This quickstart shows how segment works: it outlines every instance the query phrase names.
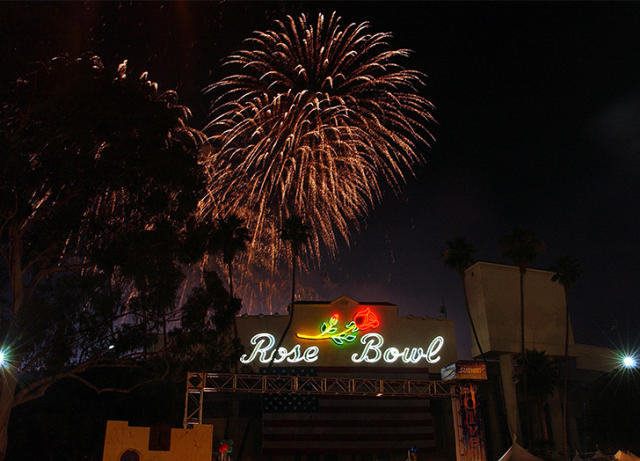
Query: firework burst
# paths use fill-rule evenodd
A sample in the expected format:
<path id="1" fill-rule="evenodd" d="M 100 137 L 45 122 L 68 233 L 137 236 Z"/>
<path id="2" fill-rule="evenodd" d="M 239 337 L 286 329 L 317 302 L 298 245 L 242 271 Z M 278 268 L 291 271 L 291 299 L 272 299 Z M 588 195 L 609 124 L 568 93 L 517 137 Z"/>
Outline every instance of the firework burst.
<path id="1" fill-rule="evenodd" d="M 327 20 L 321 13 L 314 22 L 305 15 L 276 22 L 274 30 L 258 31 L 245 41 L 245 47 L 228 57 L 224 63 L 235 70 L 205 90 L 214 95 L 211 120 L 208 127 L 212 149 L 204 158 L 209 177 L 209 193 L 202 204 L 202 213 L 219 216 L 233 212 L 244 216 L 252 233 L 253 252 L 261 247 L 273 261 L 280 253 L 277 231 L 285 217 L 293 213 L 301 215 L 312 228 L 312 243 L 306 251 L 311 260 L 319 261 L 322 248 L 335 252 L 340 235 L 348 244 L 352 233 L 358 230 L 360 221 L 380 199 L 384 183 L 397 192 L 423 158 L 419 150 L 433 139 L 426 126 L 433 120 L 431 103 L 417 92 L 424 83 L 424 74 L 401 66 L 400 61 L 409 55 L 409 50 L 389 48 L 390 33 L 369 33 L 369 23 L 342 25 L 334 12 Z"/>

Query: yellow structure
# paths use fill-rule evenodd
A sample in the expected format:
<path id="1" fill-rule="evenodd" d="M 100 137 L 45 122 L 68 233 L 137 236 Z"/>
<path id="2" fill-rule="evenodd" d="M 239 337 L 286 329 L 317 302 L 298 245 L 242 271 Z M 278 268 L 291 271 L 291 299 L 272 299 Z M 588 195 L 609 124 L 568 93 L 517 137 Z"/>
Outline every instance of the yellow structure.
<path id="1" fill-rule="evenodd" d="M 149 450 L 150 427 L 129 426 L 127 421 L 111 421 L 107 421 L 103 457 L 103 461 L 121 461 L 126 452 L 138 454 L 138 461 L 212 461 L 213 426 L 205 424 L 196 426 L 191 429 L 185 429 L 171 428 L 170 433 L 170 450 Z"/>

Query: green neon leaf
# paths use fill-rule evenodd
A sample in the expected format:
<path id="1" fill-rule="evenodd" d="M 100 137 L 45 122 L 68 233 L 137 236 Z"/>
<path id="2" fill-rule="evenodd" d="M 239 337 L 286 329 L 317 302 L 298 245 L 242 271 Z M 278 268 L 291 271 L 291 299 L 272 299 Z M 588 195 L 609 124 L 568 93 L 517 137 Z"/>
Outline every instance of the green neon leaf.
<path id="1" fill-rule="evenodd" d="M 322 334 L 324 334 L 327 329 L 328 328 L 326 323 L 324 322 L 323 322 L 320 328 Z"/>
<path id="2" fill-rule="evenodd" d="M 329 334 L 333 334 L 337 332 L 337 327 L 332 327 L 327 330 L 328 335 Z"/>
<path id="3" fill-rule="evenodd" d="M 357 337 L 357 335 L 350 334 L 345 336 L 344 339 L 347 342 L 353 342 Z"/>
<path id="4" fill-rule="evenodd" d="M 339 337 L 333 337 L 332 339 L 334 343 L 339 344 L 337 345 L 341 345 L 343 344 L 343 340 Z"/>

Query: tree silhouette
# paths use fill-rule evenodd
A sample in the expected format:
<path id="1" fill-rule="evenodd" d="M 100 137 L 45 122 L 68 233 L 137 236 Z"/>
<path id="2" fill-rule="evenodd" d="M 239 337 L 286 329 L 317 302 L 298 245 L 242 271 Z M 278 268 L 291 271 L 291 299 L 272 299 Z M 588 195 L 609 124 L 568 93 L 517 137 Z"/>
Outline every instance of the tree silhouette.
<path id="1" fill-rule="evenodd" d="M 445 266 L 456 271 L 460 277 L 462 283 L 466 309 L 475 340 L 483 360 L 486 365 L 486 359 L 481 345 L 478 336 L 473 319 L 470 312 L 468 296 L 465 281 L 465 270 L 475 262 L 473 256 L 476 250 L 473 246 L 460 237 L 456 237 L 451 241 L 446 242 L 447 247 L 441 255 L 444 261 Z"/>
<path id="2" fill-rule="evenodd" d="M 548 440 L 548 430 L 544 413 L 543 405 L 545 398 L 552 394 L 557 386 L 559 381 L 559 377 L 557 368 L 552 358 L 547 355 L 544 351 L 530 350 L 526 350 L 524 355 L 518 357 L 519 373 L 519 377 L 523 383 L 527 382 L 529 387 L 528 393 L 534 400 L 539 423 L 545 440 Z M 525 406 L 529 406 L 531 402 L 525 399 Z M 528 432 L 532 432 L 530 426 Z M 534 441 L 530 440 L 530 446 Z M 527 421 L 528 426 L 532 425 Z"/>
<path id="3" fill-rule="evenodd" d="M 282 228 L 280 230 L 280 236 L 283 241 L 289 243 L 291 254 L 292 279 L 291 300 L 291 308 L 292 310 L 295 300 L 295 280 L 297 264 L 301 248 L 307 243 L 311 236 L 311 227 L 306 224 L 300 216 L 294 214 L 284 220 Z"/>
<path id="4" fill-rule="evenodd" d="M 545 247 L 544 242 L 533 233 L 535 232 L 519 227 L 514 230 L 512 234 L 505 236 L 500 239 L 500 244 L 503 249 L 503 257 L 509 260 L 519 267 L 519 273 L 520 277 L 519 281 L 520 291 L 521 354 L 525 354 L 525 329 L 524 312 L 525 308 L 524 295 L 524 278 L 527 268 L 534 261 L 537 256 Z"/>
<path id="5" fill-rule="evenodd" d="M 280 230 L 280 236 L 283 241 L 289 243 L 290 249 L 292 274 L 291 297 L 291 301 L 289 307 L 289 319 L 274 351 L 278 351 L 291 326 L 294 315 L 295 295 L 296 273 L 297 262 L 303 245 L 307 243 L 311 236 L 311 228 L 303 220 L 299 215 L 294 214 L 284 220 L 283 224 Z M 269 364 L 269 369 L 273 362 L 274 355 Z"/>
<path id="6" fill-rule="evenodd" d="M 568 383 L 569 365 L 568 354 L 570 314 L 568 300 L 568 292 L 573 285 L 579 278 L 581 274 L 581 269 L 577 259 L 567 255 L 562 255 L 550 269 L 554 273 L 552 280 L 561 284 L 564 290 L 566 311 L 565 320 L 564 359 L 563 388 L 563 452 L 564 460 L 568 461 L 567 421 L 568 391 Z"/>
<path id="7" fill-rule="evenodd" d="M 521 339 L 521 357 L 524 358 L 525 352 L 525 313 L 524 290 L 524 278 L 527 268 L 535 259 L 539 252 L 543 251 L 545 244 L 533 231 L 527 230 L 521 227 L 517 227 L 512 234 L 505 236 L 500 239 L 500 244 L 503 249 L 503 257 L 510 260 L 519 267 L 520 309 Z M 523 382 L 524 400 L 528 401 L 527 376 L 525 373 Z M 527 437 L 529 444 L 531 441 L 531 425 L 527 423 Z M 528 406 L 525 404 L 526 418 L 529 422 Z"/>
<path id="8" fill-rule="evenodd" d="M 233 273 L 233 263 L 238 253 L 245 251 L 249 237 L 248 230 L 244 225 L 244 221 L 235 214 L 231 214 L 226 217 L 217 219 L 215 228 L 213 232 L 212 240 L 211 244 L 212 250 L 222 253 L 223 261 L 227 269 L 229 287 L 230 305 L 234 304 Z M 237 321 L 234 316 L 233 329 L 234 327 L 234 339 L 238 339 Z"/>
<path id="9" fill-rule="evenodd" d="M 125 60 L 114 72 L 106 69 L 98 57 L 89 55 L 75 60 L 64 56 L 37 65 L 36 69 L 3 90 L 0 112 L 0 255 L 0 307 L 0 331 L 3 348 L 10 349 L 11 365 L 3 370 L 0 385 L 0 461 L 6 456 L 8 422 L 13 407 L 42 396 L 48 388 L 61 379 L 73 379 L 99 391 L 86 377 L 86 372 L 97 367 L 120 367 L 136 362 L 154 339 L 153 330 L 159 328 L 158 314 L 174 307 L 176 290 L 184 277 L 181 266 L 200 256 L 186 250 L 189 232 L 195 225 L 192 217 L 202 192 L 202 173 L 198 161 L 198 149 L 205 136 L 187 125 L 190 110 L 179 103 L 175 91 L 159 92 L 157 83 L 148 80 L 147 73 L 131 75 Z"/>

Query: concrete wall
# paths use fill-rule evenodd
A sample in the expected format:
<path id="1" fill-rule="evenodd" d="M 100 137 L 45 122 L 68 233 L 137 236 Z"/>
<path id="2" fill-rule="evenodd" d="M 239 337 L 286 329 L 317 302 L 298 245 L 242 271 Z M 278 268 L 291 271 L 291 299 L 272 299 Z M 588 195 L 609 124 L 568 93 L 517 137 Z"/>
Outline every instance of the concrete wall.
<path id="1" fill-rule="evenodd" d="M 191 429 L 171 429 L 171 440 L 170 451 L 148 451 L 150 427 L 131 426 L 125 421 L 107 421 L 103 457 L 103 461 L 119 461 L 123 453 L 128 450 L 135 450 L 140 457 L 140 461 L 212 461 L 212 447 L 213 425 L 198 425 Z"/>
<path id="2" fill-rule="evenodd" d="M 471 316 L 474 321 L 483 350 L 491 358 L 499 358 L 503 396 L 509 431 L 522 440 L 518 393 L 513 379 L 515 355 L 520 353 L 521 345 L 519 267 L 483 262 L 477 262 L 465 271 L 465 282 Z M 525 311 L 525 348 L 544 351 L 551 356 L 564 356 L 566 301 L 563 287 L 552 280 L 553 272 L 527 268 L 524 279 Z M 569 382 L 591 382 L 604 372 L 612 371 L 617 365 L 615 351 L 605 348 L 575 343 L 570 324 L 569 331 L 569 355 L 575 359 L 575 367 L 570 371 Z M 549 405 L 551 424 L 549 428 L 558 449 L 562 439 L 561 420 L 561 397 L 557 390 L 547 401 Z M 569 404 L 570 441 L 574 447 L 577 439 L 575 415 Z M 472 355 L 479 358 L 479 352 L 471 331 L 472 339 Z"/>
<path id="3" fill-rule="evenodd" d="M 477 262 L 465 271 L 465 281 L 471 312 L 483 350 L 495 356 L 506 353 L 520 353 L 520 317 L 519 272 L 517 267 L 484 262 Z M 528 268 L 525 277 L 525 349 L 545 350 L 548 355 L 557 356 L 564 356 L 564 330 L 566 310 L 564 291 L 560 284 L 551 280 L 553 272 Z M 571 326 L 569 327 L 569 356 L 576 358 L 576 369 L 607 372 L 619 365 L 615 352 L 607 348 L 575 343 Z M 472 355 L 479 358 L 479 353 L 471 331 Z"/>
<path id="4" fill-rule="evenodd" d="M 519 268 L 511 266 L 483 262 L 479 262 L 466 269 L 465 282 L 469 299 L 471 314 L 477 329 L 481 344 L 485 352 L 492 351 L 498 353 L 519 353 L 521 346 Z M 551 280 L 553 272 L 534 269 L 527 269 L 524 279 L 525 311 L 525 348 L 545 351 L 550 355 L 564 355 L 564 335 L 566 306 L 564 292 L 560 284 Z M 474 341 L 472 341 L 472 356 L 480 356 Z M 570 325 L 569 343 L 574 344 L 572 329 Z"/>
<path id="5" fill-rule="evenodd" d="M 611 371 L 620 366 L 620 358 L 614 350 L 602 347 L 583 344 L 574 344 L 569 347 L 569 354 L 576 357 L 576 369 L 588 370 L 606 373 Z"/>

